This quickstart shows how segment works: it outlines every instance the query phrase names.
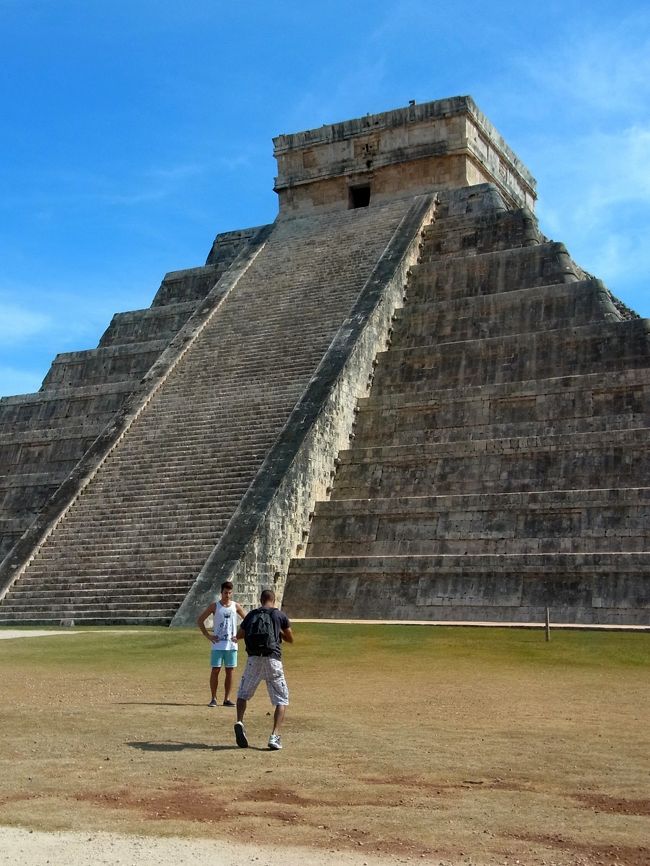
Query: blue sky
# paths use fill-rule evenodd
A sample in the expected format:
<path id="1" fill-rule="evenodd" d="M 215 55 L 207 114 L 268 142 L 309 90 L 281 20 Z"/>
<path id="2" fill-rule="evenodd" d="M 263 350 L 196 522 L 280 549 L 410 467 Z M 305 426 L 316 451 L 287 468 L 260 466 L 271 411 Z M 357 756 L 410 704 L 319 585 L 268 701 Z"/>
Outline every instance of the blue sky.
<path id="1" fill-rule="evenodd" d="M 470 93 L 538 180 L 538 213 L 545 234 L 566 244 L 575 259 L 641 315 L 650 316 L 650 8 L 642 2 L 472 2 L 440 3 L 430 0 L 319 3 L 197 0 L 0 0 L 2 131 L 0 138 L 0 396 L 37 390 L 56 352 L 94 347 L 114 312 L 148 307 L 165 271 L 203 264 L 215 233 L 271 221 L 276 216 L 272 136 L 432 99 Z"/>

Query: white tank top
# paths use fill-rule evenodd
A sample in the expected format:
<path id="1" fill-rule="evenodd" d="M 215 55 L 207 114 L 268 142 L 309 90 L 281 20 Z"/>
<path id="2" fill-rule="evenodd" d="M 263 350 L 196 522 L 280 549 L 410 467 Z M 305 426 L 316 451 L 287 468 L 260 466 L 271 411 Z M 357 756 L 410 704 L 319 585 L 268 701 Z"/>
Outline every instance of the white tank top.
<path id="1" fill-rule="evenodd" d="M 237 649 L 237 643 L 232 640 L 236 635 L 238 627 L 236 605 L 234 601 L 228 605 L 224 605 L 218 600 L 216 603 L 216 608 L 214 616 L 214 634 L 218 639 L 218 643 L 213 644 L 214 648 L 224 650 Z"/>

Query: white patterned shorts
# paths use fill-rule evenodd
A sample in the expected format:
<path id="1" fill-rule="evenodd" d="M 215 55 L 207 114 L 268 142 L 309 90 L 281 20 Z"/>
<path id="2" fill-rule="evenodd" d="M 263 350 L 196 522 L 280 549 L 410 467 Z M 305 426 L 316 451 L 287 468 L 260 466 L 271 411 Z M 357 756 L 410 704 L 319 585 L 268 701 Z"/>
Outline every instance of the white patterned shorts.
<path id="1" fill-rule="evenodd" d="M 252 698 L 260 682 L 265 680 L 270 700 L 273 706 L 286 706 L 289 702 L 289 693 L 284 674 L 282 661 L 274 658 L 258 656 L 249 656 L 248 660 L 239 684 L 237 698 L 249 701 Z"/>

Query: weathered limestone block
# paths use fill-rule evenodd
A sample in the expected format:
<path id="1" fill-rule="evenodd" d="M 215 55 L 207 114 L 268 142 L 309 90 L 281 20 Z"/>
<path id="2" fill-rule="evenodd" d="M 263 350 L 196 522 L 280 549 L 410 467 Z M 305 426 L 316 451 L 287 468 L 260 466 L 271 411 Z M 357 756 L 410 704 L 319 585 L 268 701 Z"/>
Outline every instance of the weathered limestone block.
<path id="1" fill-rule="evenodd" d="M 393 343 L 405 348 L 430 344 L 433 334 L 438 342 L 461 341 L 532 332 L 542 329 L 553 330 L 571 325 L 575 327 L 599 321 L 621 321 L 621 315 L 613 304 L 608 291 L 599 280 L 515 290 L 504 295 L 492 294 L 445 302 L 411 305 L 400 313 L 394 326 Z"/>
<path id="2" fill-rule="evenodd" d="M 650 595 L 647 577 L 650 555 L 645 552 L 626 554 L 566 554 L 451 556 L 372 557 L 360 559 L 356 557 L 305 558 L 293 560 L 284 606 L 288 616 L 323 617 L 323 601 L 327 599 L 327 613 L 330 618 L 394 619 L 457 621 L 543 622 L 547 606 L 554 622 L 618 624 L 647 624 L 650 611 Z"/>
<path id="3" fill-rule="evenodd" d="M 509 250 L 503 250 L 447 259 L 439 259 L 414 266 L 409 284 L 409 303 L 423 303 L 495 293 L 502 293 L 535 287 L 575 281 L 582 278 L 582 272 L 571 260 L 563 244 L 551 242 Z"/>
<path id="4" fill-rule="evenodd" d="M 164 340 L 154 340 L 130 345 L 109 346 L 92 350 L 64 353 L 57 355 L 43 383 L 44 388 L 86 386 L 114 381 L 121 381 L 129 379 L 137 381 L 152 365 L 157 360 L 168 343 Z"/>
<path id="5" fill-rule="evenodd" d="M 533 494 L 478 494 L 397 498 L 337 500 L 319 503 L 307 549 L 307 557 L 457 554 L 511 554 L 613 551 L 645 551 L 650 540 L 650 495 L 647 489 L 597 489 L 590 490 L 566 490 Z"/>
<path id="6" fill-rule="evenodd" d="M 146 309 L 115 314 L 109 326 L 100 339 L 99 347 L 156 340 L 164 340 L 169 342 L 186 322 L 196 307 L 196 301 L 186 301 L 158 307 L 151 307 Z"/>
<path id="7" fill-rule="evenodd" d="M 650 341 L 650 320 L 637 320 L 581 326 L 527 334 L 524 342 L 518 334 L 483 339 L 441 343 L 436 346 L 392 350 L 383 356 L 375 378 L 376 394 L 399 387 L 404 390 L 487 384 L 548 378 L 571 371 L 577 374 L 614 371 L 624 364 L 630 368 L 647 367 Z"/>
<path id="8" fill-rule="evenodd" d="M 355 443 L 359 446 L 410 444 L 433 442 L 450 442 L 468 439 L 501 439 L 513 436 L 532 436 L 541 433 L 569 434 L 631 428 L 647 428 L 650 417 L 650 369 L 642 368 L 607 373 L 570 376 L 494 385 L 378 396 L 360 400 L 355 431 Z"/>
<path id="9" fill-rule="evenodd" d="M 152 308 L 179 303 L 192 303 L 196 306 L 199 301 L 204 299 L 217 283 L 226 269 L 223 264 L 219 263 L 200 267 L 170 272 L 166 274 L 152 303 Z"/>

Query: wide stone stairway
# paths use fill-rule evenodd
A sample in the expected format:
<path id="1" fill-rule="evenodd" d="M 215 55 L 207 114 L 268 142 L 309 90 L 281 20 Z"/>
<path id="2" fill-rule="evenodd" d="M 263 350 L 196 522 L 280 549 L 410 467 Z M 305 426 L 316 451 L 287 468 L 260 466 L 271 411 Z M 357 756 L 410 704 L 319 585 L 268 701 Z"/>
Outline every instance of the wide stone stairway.
<path id="1" fill-rule="evenodd" d="M 364 284 L 411 204 L 403 199 L 373 209 L 279 221 L 248 268 L 224 297 L 211 280 L 214 309 L 183 355 L 37 551 L 0 605 L 0 623 L 44 623 L 72 619 L 77 623 L 169 623 L 219 539 Z M 117 316 L 99 349 L 58 358 L 50 375 L 48 396 L 29 395 L 51 416 L 57 411 L 63 417 L 57 433 L 47 432 L 48 441 L 84 439 L 47 483 L 56 487 L 106 420 L 110 400 L 134 388 L 132 370 L 139 379 L 143 366 L 129 367 L 127 358 L 148 353 L 148 341 L 140 339 L 128 350 L 131 335 L 159 334 L 143 368 L 156 362 L 170 338 L 161 339 L 160 313 L 153 310 Z M 177 287 L 163 284 L 159 297 L 168 317 L 177 316 L 168 331 L 175 333 L 205 293 L 180 301 Z M 69 424 L 65 419 L 65 403 L 73 398 L 101 399 L 96 413 L 77 412 Z M 19 398 L 9 398 L 5 411 L 14 424 Z M 181 272 L 180 279 L 191 285 L 191 272 Z M 27 433 L 36 442 L 34 426 Z M 55 378 L 60 388 L 51 392 Z"/>
<path id="2" fill-rule="evenodd" d="M 304 558 L 292 559 L 284 599 L 285 610 L 294 616 L 484 621 L 543 621 L 546 607 L 556 622 L 650 623 L 650 457 L 648 431 L 650 416 L 650 321 L 637 318 L 613 298 L 602 283 L 579 270 L 561 244 L 544 239 L 528 210 L 507 210 L 494 193 L 477 196 L 469 189 L 443 194 L 435 223 L 426 232 L 418 265 L 411 270 L 404 307 L 395 318 L 391 347 L 379 356 L 370 396 L 359 401 L 354 440 L 341 455 L 330 498 L 316 507 Z"/>

